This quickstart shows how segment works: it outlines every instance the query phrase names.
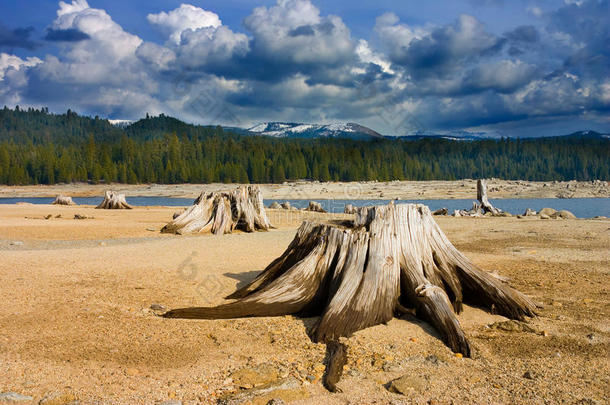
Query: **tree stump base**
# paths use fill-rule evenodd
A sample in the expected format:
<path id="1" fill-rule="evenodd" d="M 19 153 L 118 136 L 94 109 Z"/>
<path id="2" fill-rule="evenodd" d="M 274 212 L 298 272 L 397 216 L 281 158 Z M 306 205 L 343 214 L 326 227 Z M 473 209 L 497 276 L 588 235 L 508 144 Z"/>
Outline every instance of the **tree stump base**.
<path id="1" fill-rule="evenodd" d="M 109 190 L 105 192 L 104 200 L 95 208 L 98 209 L 132 209 L 132 206 L 127 203 L 126 199 L 124 194 L 119 194 Z"/>
<path id="2" fill-rule="evenodd" d="M 396 313 L 414 310 L 415 314 L 431 323 L 440 333 L 444 342 L 455 352 L 470 356 L 471 348 L 456 316 L 462 309 L 462 302 L 478 305 L 510 318 L 522 320 L 527 316 L 534 316 L 536 307 L 532 300 L 476 266 L 454 247 L 434 220 L 427 206 L 416 204 L 391 205 L 357 208 L 354 221 L 323 223 L 304 221 L 286 251 L 251 282 L 227 297 L 236 301 L 215 307 L 182 308 L 169 311 L 162 316 L 169 318 L 218 319 L 258 316 L 277 316 L 291 314 L 320 317 L 311 332 L 312 340 L 318 342 L 336 342 L 341 337 L 347 337 L 359 330 L 390 321 Z M 329 387 L 335 386 L 337 374 L 332 372 Z"/>
<path id="3" fill-rule="evenodd" d="M 272 226 L 266 214 L 263 202 L 262 194 L 258 186 L 242 186 L 231 192 L 214 192 L 208 193 L 202 192 L 200 196 L 195 200 L 193 205 L 177 216 L 174 216 L 173 220 L 161 229 L 162 233 L 189 234 L 208 232 L 215 234 L 231 233 L 235 229 L 239 229 L 249 233 L 258 230 L 268 231 Z"/>
<path id="4" fill-rule="evenodd" d="M 310 201 L 306 209 L 304 210 L 314 212 L 325 213 L 327 212 L 322 206 L 320 203 L 314 201 Z"/>
<path id="5" fill-rule="evenodd" d="M 70 196 L 68 196 L 58 195 L 52 203 L 54 205 L 76 205 Z"/>

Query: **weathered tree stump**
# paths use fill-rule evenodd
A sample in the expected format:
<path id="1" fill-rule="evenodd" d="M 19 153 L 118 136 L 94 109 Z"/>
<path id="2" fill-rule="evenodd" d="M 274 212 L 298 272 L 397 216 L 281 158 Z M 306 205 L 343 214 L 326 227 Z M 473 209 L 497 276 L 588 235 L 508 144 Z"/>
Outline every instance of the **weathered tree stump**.
<path id="1" fill-rule="evenodd" d="M 500 214 L 502 212 L 500 209 L 496 208 L 488 201 L 486 180 L 478 179 L 477 182 L 477 199 L 480 204 L 480 208 L 483 212 L 483 214 L 489 212 L 494 215 Z"/>
<path id="2" fill-rule="evenodd" d="M 55 199 L 52 204 L 55 205 L 76 205 L 70 196 L 57 195 Z"/>
<path id="3" fill-rule="evenodd" d="M 319 203 L 314 201 L 310 201 L 307 208 L 304 210 L 308 211 L 324 213 L 328 212 L 322 207 L 323 206 Z"/>
<path id="4" fill-rule="evenodd" d="M 346 205 L 344 209 L 344 213 L 347 214 L 355 214 L 356 212 L 356 208 L 351 204 L 346 204 Z"/>
<path id="5" fill-rule="evenodd" d="M 231 233 L 235 228 L 248 232 L 253 232 L 257 230 L 266 230 L 273 228 L 264 209 L 262 194 L 258 186 L 242 186 L 230 192 L 220 192 L 202 193 L 194 202 L 194 204 L 162 228 L 160 232 L 180 234 L 191 234 L 205 232 L 210 232 L 214 234 L 220 234 Z"/>
<path id="6" fill-rule="evenodd" d="M 95 208 L 98 209 L 132 209 L 132 206 L 127 203 L 126 199 L 124 194 L 119 194 L 109 190 L 105 192 L 104 200 Z"/>
<path id="7" fill-rule="evenodd" d="M 533 301 L 475 265 L 453 246 L 434 220 L 427 206 L 412 204 L 390 205 L 358 208 L 354 222 L 334 223 L 319 223 L 304 221 L 286 251 L 251 282 L 227 297 L 236 301 L 215 307 L 182 308 L 169 311 L 162 316 L 170 318 L 214 319 L 295 314 L 321 316 L 312 330 L 312 340 L 319 342 L 337 342 L 340 337 L 347 337 L 359 330 L 391 320 L 396 312 L 410 312 L 409 308 L 414 308 L 416 315 L 430 322 L 440 333 L 445 343 L 455 352 L 470 356 L 470 346 L 455 314 L 462 310 L 462 302 L 480 305 L 515 320 L 535 315 L 535 305 Z M 333 387 L 339 376 L 330 373 L 329 387 Z M 336 361 L 342 362 L 340 355 Z"/>

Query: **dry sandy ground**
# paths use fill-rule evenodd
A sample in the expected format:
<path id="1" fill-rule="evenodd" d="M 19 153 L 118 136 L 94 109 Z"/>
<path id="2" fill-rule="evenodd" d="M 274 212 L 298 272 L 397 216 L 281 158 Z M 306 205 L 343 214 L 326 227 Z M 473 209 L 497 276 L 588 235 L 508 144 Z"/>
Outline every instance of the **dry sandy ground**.
<path id="1" fill-rule="evenodd" d="M 530 324 L 533 331 L 503 331 L 486 326 L 505 319 L 469 306 L 459 318 L 475 351 L 472 359 L 455 357 L 428 325 L 409 316 L 362 331 L 349 339 L 349 362 L 340 385 L 344 393 L 328 394 L 319 383 L 325 346 L 310 342 L 306 332 L 315 320 L 287 317 L 208 321 L 173 320 L 156 317 L 149 308 L 154 302 L 168 307 L 217 304 L 237 286 L 247 282 L 286 248 L 302 218 L 322 214 L 269 212 L 278 229 L 265 233 L 183 237 L 159 234 L 158 229 L 170 219 L 174 208 L 155 207 L 116 211 L 96 210 L 90 207 L 0 205 L 0 389 L 31 396 L 35 404 L 45 397 L 56 399 L 55 404 L 79 399 L 82 404 L 148 404 L 175 399 L 185 404 L 216 402 L 218 397 L 231 396 L 259 382 L 287 379 L 298 384 L 254 398 L 254 403 L 266 403 L 271 396 L 303 403 L 529 404 L 533 403 L 604 404 L 609 393 L 610 291 L 610 220 L 551 220 L 504 218 L 437 218 L 440 225 L 455 245 L 480 266 L 510 277 L 512 285 L 546 305 Z M 388 392 L 387 383 L 406 374 L 411 389 L 404 395 Z M 95 217 L 87 220 L 73 220 L 74 213 Z"/>
<path id="2" fill-rule="evenodd" d="M 261 188 L 265 198 L 274 199 L 391 199 L 395 198 L 406 199 L 471 199 L 476 197 L 476 181 L 467 179 L 455 181 L 413 181 L 329 183 L 311 182 L 289 182 L 282 184 L 262 184 Z M 130 196 L 159 196 L 189 198 L 196 198 L 203 189 L 210 191 L 226 190 L 234 185 L 220 184 L 141 185 L 107 184 L 90 185 L 79 183 L 47 186 L 0 186 L 0 197 L 54 197 L 60 194 L 81 197 L 103 196 L 105 189 L 112 189 Z M 488 181 L 489 198 L 493 199 L 502 198 L 561 198 L 610 197 L 610 184 L 605 181 L 581 182 L 572 181 L 566 182 L 533 182 L 492 179 Z"/>

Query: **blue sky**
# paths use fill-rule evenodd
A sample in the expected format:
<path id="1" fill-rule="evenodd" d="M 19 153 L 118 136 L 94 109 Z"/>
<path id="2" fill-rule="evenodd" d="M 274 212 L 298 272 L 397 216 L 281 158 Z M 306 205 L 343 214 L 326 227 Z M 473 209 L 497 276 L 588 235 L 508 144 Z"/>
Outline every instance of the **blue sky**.
<path id="1" fill-rule="evenodd" d="M 137 119 L 147 113 L 172 115 L 190 122 L 248 127 L 262 121 L 331 122 L 355 121 L 389 135 L 429 132 L 472 131 L 508 136 L 558 135 L 586 128 L 610 133 L 610 12 L 608 0 L 496 0 L 416 1 L 212 0 L 200 1 L 22 0 L 0 3 L 0 104 L 41 107 L 60 113 L 70 108 L 80 113 L 119 119 Z"/>

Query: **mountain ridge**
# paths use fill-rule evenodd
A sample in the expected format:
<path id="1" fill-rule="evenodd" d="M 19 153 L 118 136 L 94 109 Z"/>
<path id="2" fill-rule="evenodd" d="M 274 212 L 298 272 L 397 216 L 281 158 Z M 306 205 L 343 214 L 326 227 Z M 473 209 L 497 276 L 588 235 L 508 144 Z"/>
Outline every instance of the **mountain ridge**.
<path id="1" fill-rule="evenodd" d="M 369 128 L 353 122 L 325 124 L 312 124 L 284 122 L 264 122 L 247 129 L 248 132 L 254 135 L 270 136 L 280 138 L 315 138 L 319 137 L 336 138 L 343 138 L 357 140 L 368 140 L 377 138 L 380 139 L 385 137 L 381 134 Z"/>
<path id="2" fill-rule="evenodd" d="M 264 122 L 249 128 L 213 125 L 205 125 L 189 123 L 167 115 L 149 116 L 134 121 L 121 119 L 109 119 L 79 115 L 70 110 L 63 114 L 49 113 L 48 109 L 10 109 L 6 108 L 0 110 L 0 141 L 7 140 L 18 142 L 32 141 L 41 142 L 55 138 L 54 133 L 70 128 L 70 135 L 63 137 L 66 143 L 72 142 L 92 136 L 96 139 L 119 139 L 124 135 L 140 139 L 156 139 L 168 134 L 195 136 L 222 128 L 226 135 L 251 136 L 264 136 L 281 139 L 302 138 L 309 139 L 326 138 L 364 141 L 379 140 L 393 140 L 410 141 L 442 139 L 449 141 L 499 140 L 503 137 L 514 139 L 518 138 L 531 140 L 568 137 L 573 138 L 600 139 L 610 140 L 610 134 L 589 130 L 583 130 L 561 135 L 551 135 L 536 137 L 509 136 L 496 133 L 462 131 L 454 131 L 447 133 L 436 133 L 429 130 L 401 136 L 383 135 L 376 131 L 367 127 L 353 122 L 325 124 L 319 124 L 288 122 Z"/>

